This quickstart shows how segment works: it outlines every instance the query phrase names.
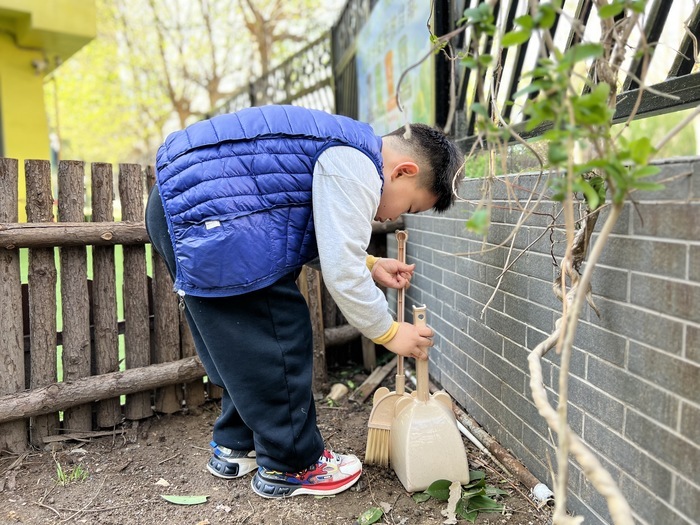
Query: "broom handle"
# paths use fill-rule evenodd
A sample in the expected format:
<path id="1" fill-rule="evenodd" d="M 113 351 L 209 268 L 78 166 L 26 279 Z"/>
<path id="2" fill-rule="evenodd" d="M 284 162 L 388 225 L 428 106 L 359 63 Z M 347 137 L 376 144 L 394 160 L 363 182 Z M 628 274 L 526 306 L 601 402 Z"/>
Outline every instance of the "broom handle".
<path id="1" fill-rule="evenodd" d="M 396 393 L 402 395 L 405 390 L 404 357 L 399 354 L 397 361 L 397 371 L 395 379 L 395 383 Z M 406 263 L 406 245 L 408 234 L 405 230 L 399 230 L 395 233 L 398 245 L 398 260 L 402 263 Z M 401 324 L 404 320 L 405 296 L 405 288 L 398 289 L 397 300 L 397 322 Z"/>
<path id="2" fill-rule="evenodd" d="M 417 387 L 416 392 L 418 401 L 427 402 L 429 398 L 429 360 L 416 359 L 416 377 Z M 423 327 L 427 326 L 426 316 L 427 308 L 425 305 L 419 307 L 414 305 L 413 308 L 413 324 L 418 327 Z M 426 353 L 428 353 L 428 349 L 426 349 Z"/>

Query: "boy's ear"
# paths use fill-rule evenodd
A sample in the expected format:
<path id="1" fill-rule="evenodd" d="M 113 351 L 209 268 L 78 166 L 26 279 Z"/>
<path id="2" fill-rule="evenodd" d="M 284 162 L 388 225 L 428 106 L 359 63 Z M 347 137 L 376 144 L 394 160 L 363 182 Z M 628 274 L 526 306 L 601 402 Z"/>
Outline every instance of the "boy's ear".
<path id="1" fill-rule="evenodd" d="M 393 173 L 394 177 L 399 177 L 403 176 L 412 177 L 417 175 L 419 171 L 419 168 L 417 164 L 411 161 L 406 161 L 398 163 L 394 168 Z"/>

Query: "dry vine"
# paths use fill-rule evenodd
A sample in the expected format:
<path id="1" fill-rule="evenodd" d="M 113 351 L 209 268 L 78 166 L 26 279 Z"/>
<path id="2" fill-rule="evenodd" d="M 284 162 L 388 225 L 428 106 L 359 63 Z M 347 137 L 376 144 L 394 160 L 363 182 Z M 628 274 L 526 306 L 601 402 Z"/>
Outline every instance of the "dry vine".
<path id="1" fill-rule="evenodd" d="M 566 249 L 553 285 L 554 294 L 562 301 L 562 314 L 555 324 L 555 330 L 531 352 L 528 358 L 532 396 L 539 413 L 558 436 L 554 525 L 572 525 L 582 523 L 583 517 L 567 515 L 568 457 L 572 454 L 596 490 L 606 499 L 613 522 L 617 525 L 630 525 L 634 523 L 630 506 L 614 480 L 595 455 L 569 427 L 567 418 L 569 365 L 577 327 L 585 300 L 600 315 L 592 300 L 591 279 L 599 257 L 630 193 L 643 188 L 634 177 L 634 168 L 644 169 L 654 153 L 700 113 L 700 106 L 673 130 L 641 160 L 635 159 L 627 180 L 622 183 L 603 167 L 590 170 L 583 183 L 591 190 L 590 178 L 596 177 L 604 179 L 608 193 L 614 196 L 612 204 L 590 206 L 588 193 L 579 220 L 575 218 L 576 187 L 574 146 L 577 139 L 573 133 L 561 140 L 567 157 L 549 175 L 564 178 L 562 203 Z M 489 110 L 467 159 L 471 158 L 479 147 L 489 151 L 489 165 L 477 210 L 491 206 L 490 185 L 494 178 L 496 149 L 506 150 L 508 142 L 515 141 L 531 150 L 541 165 L 536 189 L 545 173 L 545 162 L 502 116 L 494 98 L 498 87 L 492 89 L 490 100 L 484 93 L 483 76 L 494 71 L 482 67 L 479 58 L 483 53 L 478 32 L 504 35 L 486 15 L 486 6 L 492 12 L 496 2 L 490 1 L 465 12 L 464 25 L 441 37 L 432 36 L 433 49 L 403 73 L 397 87 L 397 101 L 400 109 L 400 86 L 405 74 L 437 51 L 443 52 L 451 62 L 453 74 L 455 61 L 469 57 L 476 70 L 475 105 Z M 611 158 L 619 153 L 617 146 L 621 134 L 611 138 L 612 113 L 616 106 L 618 79 L 622 71 L 622 65 L 630 49 L 642 53 L 642 74 L 636 80 L 640 86 L 638 98 L 624 127 L 634 119 L 645 91 L 672 98 L 647 86 L 645 80 L 649 59 L 641 21 L 644 5 L 623 0 L 594 0 L 599 13 L 616 6 L 623 8 L 614 16 L 600 16 L 602 53 L 593 59 L 595 80 L 577 78 L 594 86 L 606 85 L 608 89 L 606 102 L 610 117 L 587 136 L 597 159 Z M 524 204 L 519 203 L 510 185 L 507 190 L 521 214 L 510 235 L 493 249 L 503 247 L 510 242 L 507 259 L 492 296 L 485 306 L 482 315 L 500 287 L 502 279 L 510 266 L 515 235 L 543 198 L 543 193 L 534 200 L 534 190 Z M 556 409 L 549 403 L 543 381 L 541 359 L 554 347 L 561 356 L 559 378 L 559 401 Z M 453 55 L 449 41 L 469 26 L 476 35 L 472 37 L 466 55 Z M 580 95 L 568 80 L 561 108 L 571 122 L 575 122 L 573 99 Z M 554 44 L 547 27 L 531 32 L 540 38 L 542 57 L 553 56 Z M 610 209 L 595 244 L 591 248 L 591 238 L 602 208 Z M 528 0 L 532 19 L 536 20 L 541 6 L 539 2 Z M 640 29 L 641 41 L 639 46 L 629 45 L 634 28 Z M 450 91 L 449 124 L 456 110 L 454 90 Z M 559 16 L 567 16 L 555 2 L 547 5 Z M 577 20 L 570 20 L 582 39 L 583 29 Z M 500 46 L 493 62 L 500 63 Z M 545 231 L 557 228 L 552 217 L 552 223 Z M 458 173 L 453 188 L 457 195 Z"/>

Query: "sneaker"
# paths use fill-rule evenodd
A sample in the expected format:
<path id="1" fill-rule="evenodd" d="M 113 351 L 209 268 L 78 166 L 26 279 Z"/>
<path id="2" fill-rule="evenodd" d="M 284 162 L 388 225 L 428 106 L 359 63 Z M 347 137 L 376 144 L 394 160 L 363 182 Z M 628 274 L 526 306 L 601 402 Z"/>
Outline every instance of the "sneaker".
<path id="1" fill-rule="evenodd" d="M 213 453 L 207 464 L 207 468 L 212 475 L 226 479 L 234 479 L 243 476 L 257 468 L 255 451 L 239 451 L 224 447 L 212 441 L 210 444 L 213 449 Z"/>
<path id="2" fill-rule="evenodd" d="M 297 473 L 286 473 L 270 470 L 260 467 L 252 480 L 251 485 L 254 492 L 259 495 L 266 498 L 281 498 L 305 494 L 321 496 L 337 494 L 351 487 L 359 478 L 362 471 L 362 464 L 356 456 L 336 454 L 329 450 L 325 450 L 318 461 L 307 469 Z"/>

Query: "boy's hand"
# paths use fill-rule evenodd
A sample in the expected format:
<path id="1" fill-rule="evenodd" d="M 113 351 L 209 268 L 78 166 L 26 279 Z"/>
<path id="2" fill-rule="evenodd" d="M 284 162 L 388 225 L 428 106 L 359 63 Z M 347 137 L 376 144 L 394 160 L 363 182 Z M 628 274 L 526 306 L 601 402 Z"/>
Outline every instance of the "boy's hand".
<path id="1" fill-rule="evenodd" d="M 415 264 L 408 265 L 392 258 L 380 258 L 374 264 L 371 274 L 373 278 L 378 284 L 391 288 L 399 289 L 404 288 L 408 288 L 415 268 Z"/>
<path id="2" fill-rule="evenodd" d="M 433 339 L 432 341 L 433 331 L 428 327 L 418 327 L 409 323 L 404 322 L 399 324 L 399 328 L 395 336 L 388 342 L 383 345 L 392 352 L 405 357 L 412 357 L 418 359 L 427 359 L 427 349 L 433 346 Z"/>

